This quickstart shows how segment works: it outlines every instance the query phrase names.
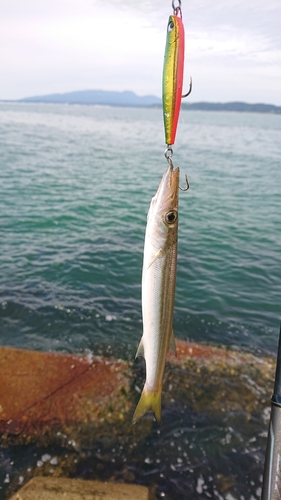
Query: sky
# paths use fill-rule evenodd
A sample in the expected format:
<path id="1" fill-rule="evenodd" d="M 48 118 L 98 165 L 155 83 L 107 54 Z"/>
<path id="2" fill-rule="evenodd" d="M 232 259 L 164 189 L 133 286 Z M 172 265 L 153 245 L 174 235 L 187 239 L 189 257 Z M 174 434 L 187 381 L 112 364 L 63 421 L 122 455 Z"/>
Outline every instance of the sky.
<path id="1" fill-rule="evenodd" d="M 0 99 L 19 99 L 24 97 L 91 89 L 114 90 L 131 90 L 140 95 L 155 95 L 161 98 L 162 84 L 162 73 L 168 17 L 172 12 L 171 0 L 0 0 Z M 182 0 L 182 12 L 185 29 L 185 74 L 183 91 L 187 92 L 190 75 L 193 80 L 193 90 L 188 102 L 209 101 L 214 102 L 243 101 L 251 103 L 262 102 L 281 106 L 281 0 Z"/>

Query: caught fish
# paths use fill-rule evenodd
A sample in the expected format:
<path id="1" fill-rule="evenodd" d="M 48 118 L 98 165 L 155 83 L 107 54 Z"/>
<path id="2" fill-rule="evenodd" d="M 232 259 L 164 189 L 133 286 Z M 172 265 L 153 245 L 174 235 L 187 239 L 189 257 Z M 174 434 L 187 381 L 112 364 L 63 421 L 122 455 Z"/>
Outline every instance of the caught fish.
<path id="1" fill-rule="evenodd" d="M 151 202 L 148 214 L 144 248 L 142 279 L 142 300 L 143 334 L 136 356 L 143 354 L 146 362 L 146 381 L 138 404 L 133 417 L 134 424 L 148 411 L 152 409 L 157 420 L 161 421 L 161 402 L 162 382 L 166 359 L 170 346 L 175 352 L 175 345 L 172 325 L 173 317 L 176 275 L 177 253 L 178 216 L 179 169 L 174 167 L 170 161 L 169 166 L 164 174 L 157 191 Z"/>
<path id="2" fill-rule="evenodd" d="M 190 93 L 192 89 L 192 81 L 190 78 L 190 85 L 188 93 L 183 96 L 182 94 L 184 63 L 184 46 L 185 42 L 184 27 L 181 17 L 175 15 L 171 15 L 168 22 L 166 44 L 163 69 L 162 90 L 163 113 L 166 145 L 174 145 L 177 128 L 181 102 L 182 97 L 187 97 Z"/>

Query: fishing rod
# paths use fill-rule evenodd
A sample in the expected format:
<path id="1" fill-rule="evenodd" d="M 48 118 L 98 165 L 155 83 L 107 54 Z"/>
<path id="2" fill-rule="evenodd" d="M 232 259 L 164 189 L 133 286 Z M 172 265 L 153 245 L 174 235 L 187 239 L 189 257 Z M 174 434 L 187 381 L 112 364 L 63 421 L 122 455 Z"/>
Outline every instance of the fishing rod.
<path id="1" fill-rule="evenodd" d="M 266 454 L 264 471 L 262 495 L 261 500 L 281 500 L 281 323 L 280 325 L 280 329 L 275 378 L 274 389 L 271 401 L 271 413 L 268 433 Z"/>

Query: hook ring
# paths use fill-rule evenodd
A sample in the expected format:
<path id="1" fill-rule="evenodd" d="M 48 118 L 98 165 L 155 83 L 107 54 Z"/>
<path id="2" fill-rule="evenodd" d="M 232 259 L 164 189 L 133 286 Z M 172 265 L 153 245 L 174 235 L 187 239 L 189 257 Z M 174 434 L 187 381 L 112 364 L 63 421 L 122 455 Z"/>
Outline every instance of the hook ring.
<path id="1" fill-rule="evenodd" d="M 179 5 L 175 6 L 175 2 L 176 1 L 172 0 L 172 6 L 174 15 L 180 15 L 180 17 L 182 17 L 181 4 L 181 0 L 178 0 L 178 4 Z"/>
<path id="2" fill-rule="evenodd" d="M 165 158 L 169 161 L 169 159 L 171 159 L 173 155 L 173 150 L 171 146 L 169 144 L 164 153 Z"/>

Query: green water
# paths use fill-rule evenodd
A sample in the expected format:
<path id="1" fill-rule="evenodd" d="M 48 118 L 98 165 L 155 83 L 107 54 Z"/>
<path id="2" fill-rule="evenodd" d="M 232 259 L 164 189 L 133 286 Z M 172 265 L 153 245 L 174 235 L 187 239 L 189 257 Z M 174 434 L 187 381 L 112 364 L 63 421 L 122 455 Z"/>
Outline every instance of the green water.
<path id="1" fill-rule="evenodd" d="M 109 352 L 127 357 L 133 356 L 142 331 L 141 319 L 140 288 L 143 244 L 147 209 L 165 168 L 162 116 L 160 109 L 130 109 L 83 106 L 17 104 L 2 104 L 0 108 L 0 247 L 0 308 L 1 344 L 43 350 Z M 182 184 L 186 173 L 190 179 L 190 191 L 180 195 L 179 245 L 174 334 L 179 338 L 275 352 L 280 315 L 281 185 L 281 116 L 272 115 L 185 111 L 181 115 L 177 143 L 174 149 L 174 163 L 181 168 Z"/>

